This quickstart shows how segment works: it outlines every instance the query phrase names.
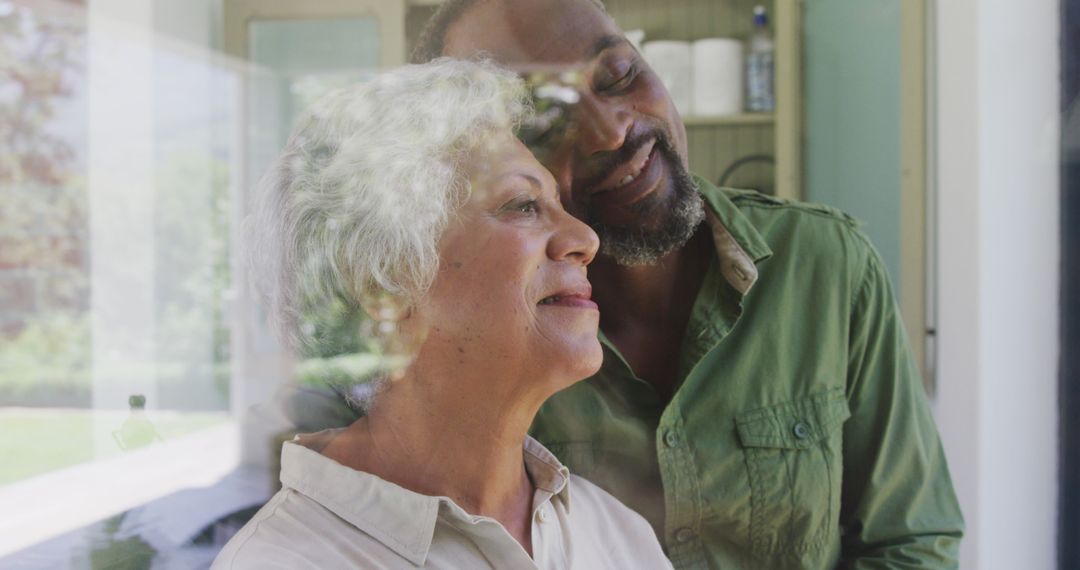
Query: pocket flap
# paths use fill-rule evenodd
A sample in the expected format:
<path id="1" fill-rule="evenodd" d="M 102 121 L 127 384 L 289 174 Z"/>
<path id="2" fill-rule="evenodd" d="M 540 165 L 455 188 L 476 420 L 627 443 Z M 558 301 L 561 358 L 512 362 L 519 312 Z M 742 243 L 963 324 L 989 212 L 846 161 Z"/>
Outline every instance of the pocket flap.
<path id="1" fill-rule="evenodd" d="M 743 446 L 788 449 L 805 449 L 828 436 L 831 432 L 850 417 L 850 411 L 843 390 L 836 388 L 798 400 L 755 410 L 739 415 L 736 419 L 738 435 Z"/>

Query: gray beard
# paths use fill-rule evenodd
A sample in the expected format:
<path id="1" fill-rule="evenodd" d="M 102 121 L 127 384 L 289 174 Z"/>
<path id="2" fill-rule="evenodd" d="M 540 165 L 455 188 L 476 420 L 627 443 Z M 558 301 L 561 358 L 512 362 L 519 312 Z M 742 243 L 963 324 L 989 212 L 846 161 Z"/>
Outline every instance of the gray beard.
<path id="1" fill-rule="evenodd" d="M 664 198 L 656 195 L 645 197 L 630 208 L 632 212 L 643 216 L 661 210 L 667 210 L 659 227 L 654 229 L 608 226 L 594 219 L 589 219 L 589 224 L 598 234 L 600 241 L 600 253 L 610 257 L 622 266 L 652 265 L 667 254 L 685 245 L 693 235 L 705 217 L 703 202 L 695 181 L 683 166 L 673 148 L 665 141 L 658 141 L 662 159 L 666 161 L 674 180 L 674 192 L 666 204 Z"/>

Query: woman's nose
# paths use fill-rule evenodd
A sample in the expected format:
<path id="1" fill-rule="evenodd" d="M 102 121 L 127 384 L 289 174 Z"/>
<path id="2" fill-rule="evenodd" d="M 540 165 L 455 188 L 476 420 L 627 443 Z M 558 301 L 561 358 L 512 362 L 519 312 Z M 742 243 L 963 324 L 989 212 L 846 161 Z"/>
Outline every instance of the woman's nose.
<path id="1" fill-rule="evenodd" d="M 548 247 L 549 257 L 556 261 L 570 261 L 585 266 L 592 262 L 599 248 L 599 238 L 592 228 L 587 225 L 560 208 L 557 217 L 558 228 L 551 238 Z"/>

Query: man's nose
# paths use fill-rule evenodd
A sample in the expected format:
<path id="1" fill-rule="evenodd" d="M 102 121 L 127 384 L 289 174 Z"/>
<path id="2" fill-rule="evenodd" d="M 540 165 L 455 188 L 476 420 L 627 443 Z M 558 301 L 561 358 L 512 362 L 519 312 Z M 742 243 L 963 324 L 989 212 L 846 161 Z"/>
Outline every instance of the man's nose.
<path id="1" fill-rule="evenodd" d="M 592 94 L 584 93 L 575 114 L 575 119 L 578 124 L 577 155 L 586 157 L 599 153 L 617 150 L 622 147 L 633 124 L 632 114 L 622 104 Z"/>

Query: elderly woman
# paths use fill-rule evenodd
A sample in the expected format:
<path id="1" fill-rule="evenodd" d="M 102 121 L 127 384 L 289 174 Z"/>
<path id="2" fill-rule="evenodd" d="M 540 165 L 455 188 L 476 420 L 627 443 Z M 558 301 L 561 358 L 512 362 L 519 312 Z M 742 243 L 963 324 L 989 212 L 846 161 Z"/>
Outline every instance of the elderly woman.
<path id="1" fill-rule="evenodd" d="M 388 351 L 404 359 L 400 369 L 384 378 L 366 406 L 366 415 L 348 427 L 298 437 L 282 447 L 281 490 L 227 545 L 215 562 L 215 568 L 485 568 L 669 568 L 650 525 L 605 492 L 568 472 L 554 456 L 525 433 L 546 398 L 597 371 L 603 355 L 597 339 L 598 314 L 585 273 L 598 245 L 594 232 L 562 210 L 555 181 L 512 133 L 531 113 L 523 86 L 515 76 L 486 64 L 442 60 L 422 66 L 408 66 L 328 97 L 302 118 L 269 178 L 269 201 L 283 279 L 274 298 L 275 311 L 294 327 L 304 299 L 341 296 L 368 312 L 390 338 Z"/>

